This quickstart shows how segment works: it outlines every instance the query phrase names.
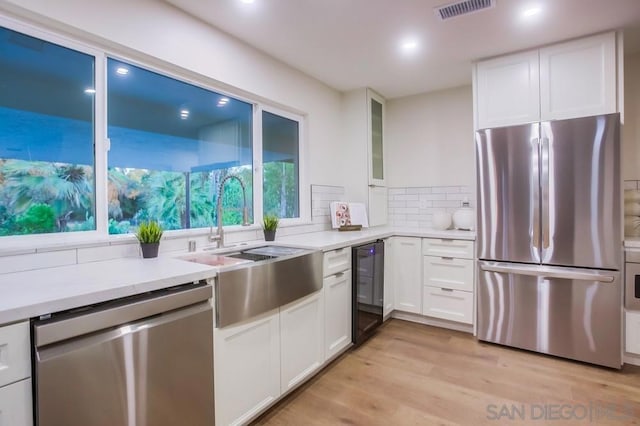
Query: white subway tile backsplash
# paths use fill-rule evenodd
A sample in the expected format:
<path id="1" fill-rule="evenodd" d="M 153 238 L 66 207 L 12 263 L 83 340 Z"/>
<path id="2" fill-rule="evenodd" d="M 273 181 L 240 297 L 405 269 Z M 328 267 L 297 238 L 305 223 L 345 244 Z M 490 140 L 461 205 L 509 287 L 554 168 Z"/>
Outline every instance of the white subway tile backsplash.
<path id="1" fill-rule="evenodd" d="M 445 193 L 435 193 L 431 194 L 427 194 L 421 195 L 421 199 L 430 201 L 441 200 L 446 200 L 447 198 L 447 194 Z"/>
<path id="2" fill-rule="evenodd" d="M 338 194 L 343 195 L 345 191 L 345 188 L 341 186 L 319 185 L 311 185 L 311 190 L 312 194 L 323 193 Z"/>
<path id="3" fill-rule="evenodd" d="M 406 194 L 406 188 L 389 188 L 388 191 L 388 195 L 397 195 Z"/>
<path id="4" fill-rule="evenodd" d="M 475 189 L 468 186 L 449 186 L 418 187 L 404 188 L 390 188 L 389 193 L 389 223 L 396 226 L 427 228 L 431 227 L 433 214 L 437 211 L 445 211 L 453 213 L 462 206 L 462 200 L 467 199 L 472 207 L 475 205 Z M 417 202 L 414 197 L 418 196 Z"/>
<path id="5" fill-rule="evenodd" d="M 418 201 L 420 196 L 417 194 L 410 194 L 406 195 L 398 195 L 394 196 L 394 200 L 403 201 Z"/>

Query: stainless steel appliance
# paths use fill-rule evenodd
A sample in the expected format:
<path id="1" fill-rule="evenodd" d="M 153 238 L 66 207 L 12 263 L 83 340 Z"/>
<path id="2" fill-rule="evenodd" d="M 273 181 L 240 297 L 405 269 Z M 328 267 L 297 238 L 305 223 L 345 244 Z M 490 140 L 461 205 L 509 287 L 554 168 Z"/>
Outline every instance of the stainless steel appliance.
<path id="1" fill-rule="evenodd" d="M 621 366 L 621 338 L 622 294 L 620 270 L 622 259 L 620 158 L 620 114 L 598 116 L 476 131 L 478 253 L 478 339 L 617 368 Z"/>
<path id="2" fill-rule="evenodd" d="M 234 253 L 225 254 L 226 257 L 235 257 L 252 261 L 252 263 L 234 266 L 220 270 L 216 277 L 216 327 L 225 327 L 251 318 L 294 301 L 322 289 L 322 268 L 323 256 L 322 251 L 278 246 L 265 246 Z"/>
<path id="3" fill-rule="evenodd" d="M 162 426 L 186 425 L 195 426 L 214 425 L 213 363 L 213 316 L 211 304 L 212 288 L 204 283 L 196 283 L 56 314 L 47 319 L 33 321 L 35 381 L 35 401 L 36 423 L 41 426 L 110 426 L 117 425 Z"/>
<path id="4" fill-rule="evenodd" d="M 372 243 L 353 247 L 352 251 L 353 273 L 353 300 L 352 340 L 354 344 L 359 345 L 371 336 L 379 325 L 383 323 L 384 267 L 384 243 L 381 239 Z"/>

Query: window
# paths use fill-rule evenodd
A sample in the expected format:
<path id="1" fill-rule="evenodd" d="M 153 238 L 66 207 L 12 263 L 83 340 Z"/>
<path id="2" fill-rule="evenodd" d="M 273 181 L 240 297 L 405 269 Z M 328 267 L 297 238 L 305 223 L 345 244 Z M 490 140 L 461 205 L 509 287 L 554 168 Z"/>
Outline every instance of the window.
<path id="1" fill-rule="evenodd" d="M 287 118 L 263 110 L 262 117 L 263 157 L 263 209 L 265 214 L 274 214 L 281 218 L 296 218 L 300 216 L 299 207 L 299 121 Z"/>
<path id="2" fill-rule="evenodd" d="M 121 61 L 109 59 L 107 67 L 108 101 L 108 136 L 112 142 L 108 158 L 108 203 L 109 233 L 127 233 L 142 220 L 157 219 L 166 230 L 205 227 L 218 224 L 216 208 L 219 184 L 226 175 L 233 174 L 241 178 L 246 187 L 246 198 L 252 222 L 253 176 L 252 105 Z M 223 225 L 242 224 L 243 197 L 240 183 L 233 178 L 225 184 Z"/>
<path id="3" fill-rule="evenodd" d="M 143 220 L 158 220 L 165 230 L 176 230 L 243 224 L 243 208 L 246 200 L 250 222 L 263 214 L 274 214 L 284 219 L 297 219 L 308 214 L 306 184 L 300 173 L 304 167 L 301 142 L 302 118 L 284 111 L 278 112 L 169 76 L 120 59 L 110 58 L 105 51 L 1 18 L 10 28 L 0 26 L 0 236 L 37 241 L 52 237 L 44 234 L 70 233 L 60 238 L 65 242 L 79 241 L 99 235 L 132 233 Z M 225 183 L 222 217 L 218 218 L 217 205 L 221 181 Z M 226 179 L 230 174 L 242 180 Z"/>
<path id="4" fill-rule="evenodd" d="M 94 130 L 94 71 L 95 57 L 5 28 L 0 27 L 0 236 L 91 230 L 96 230 L 95 209 Z"/>

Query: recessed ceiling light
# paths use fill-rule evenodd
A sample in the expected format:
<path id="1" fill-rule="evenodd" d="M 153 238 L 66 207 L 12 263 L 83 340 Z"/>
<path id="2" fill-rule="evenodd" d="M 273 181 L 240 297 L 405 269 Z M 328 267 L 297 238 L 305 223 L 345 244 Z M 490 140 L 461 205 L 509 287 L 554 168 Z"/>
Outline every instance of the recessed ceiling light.
<path id="1" fill-rule="evenodd" d="M 180 118 L 183 119 L 183 120 L 188 118 L 190 113 L 189 110 L 185 109 L 181 109 L 183 110 L 180 110 Z"/>
<path id="2" fill-rule="evenodd" d="M 123 76 L 128 74 L 130 70 L 124 67 L 119 67 L 116 69 L 116 73 Z"/>
<path id="3" fill-rule="evenodd" d="M 541 7 L 537 6 L 533 7 L 531 7 L 526 9 L 522 12 L 522 16 L 526 18 L 531 17 L 532 17 L 541 13 L 542 9 Z"/>
<path id="4" fill-rule="evenodd" d="M 402 52 L 407 54 L 415 52 L 418 49 L 419 45 L 418 41 L 414 39 L 404 39 L 400 44 L 400 48 Z"/>
<path id="5" fill-rule="evenodd" d="M 219 103 L 224 104 L 228 103 L 229 101 L 229 99 L 227 98 L 221 98 L 219 101 Z"/>
<path id="6" fill-rule="evenodd" d="M 86 88 L 84 91 L 84 93 L 89 94 L 95 94 L 96 92 L 96 90 L 92 88 Z"/>

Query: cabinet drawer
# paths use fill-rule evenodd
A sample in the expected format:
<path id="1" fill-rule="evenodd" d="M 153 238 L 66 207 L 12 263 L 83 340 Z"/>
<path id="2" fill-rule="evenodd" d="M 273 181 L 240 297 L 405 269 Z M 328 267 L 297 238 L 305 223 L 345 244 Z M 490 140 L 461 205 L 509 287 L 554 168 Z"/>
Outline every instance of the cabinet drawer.
<path id="1" fill-rule="evenodd" d="M 15 382 L 22 379 L 30 377 L 30 370 L 31 366 L 30 355 L 30 337 L 29 322 L 23 322 L 7 326 L 0 327 L 0 386 Z"/>
<path id="2" fill-rule="evenodd" d="M 473 259 L 473 241 L 448 239 L 436 239 L 426 238 L 428 239 L 423 239 L 422 248 L 423 255 L 434 256 L 460 258 L 469 259 Z"/>
<path id="3" fill-rule="evenodd" d="M 33 426 L 32 402 L 31 379 L 26 379 L 1 388 L 0 389 L 0 425 L 23 426 Z"/>
<path id="4" fill-rule="evenodd" d="M 326 252 L 324 253 L 323 268 L 323 275 L 324 277 L 332 275 L 346 270 L 351 268 L 351 247 L 345 247 L 343 248 Z"/>
<path id="5" fill-rule="evenodd" d="M 447 257 L 442 257 L 424 256 L 423 265 L 423 284 L 427 286 L 466 291 L 473 291 L 473 260 L 467 259 L 459 259 Z"/>
<path id="6" fill-rule="evenodd" d="M 428 286 L 424 286 L 423 293 L 423 315 L 462 323 L 473 324 L 473 293 L 456 290 L 447 290 Z"/>

